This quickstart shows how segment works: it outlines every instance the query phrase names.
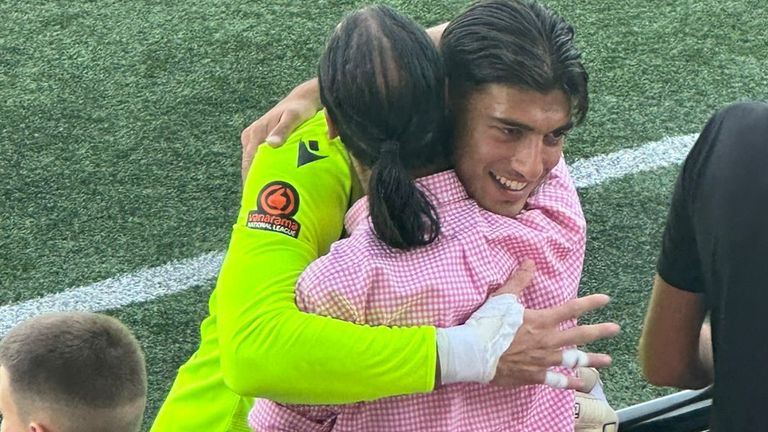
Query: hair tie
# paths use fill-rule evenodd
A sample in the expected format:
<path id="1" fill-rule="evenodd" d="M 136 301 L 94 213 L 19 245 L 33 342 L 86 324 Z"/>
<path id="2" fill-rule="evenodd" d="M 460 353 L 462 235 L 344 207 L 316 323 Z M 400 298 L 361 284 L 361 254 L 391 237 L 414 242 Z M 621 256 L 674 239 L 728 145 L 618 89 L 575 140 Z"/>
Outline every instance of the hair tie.
<path id="1" fill-rule="evenodd" d="M 391 140 L 387 140 L 382 143 L 380 150 L 380 154 L 383 155 L 388 153 L 392 153 L 396 155 L 399 151 L 399 144 L 397 141 Z"/>

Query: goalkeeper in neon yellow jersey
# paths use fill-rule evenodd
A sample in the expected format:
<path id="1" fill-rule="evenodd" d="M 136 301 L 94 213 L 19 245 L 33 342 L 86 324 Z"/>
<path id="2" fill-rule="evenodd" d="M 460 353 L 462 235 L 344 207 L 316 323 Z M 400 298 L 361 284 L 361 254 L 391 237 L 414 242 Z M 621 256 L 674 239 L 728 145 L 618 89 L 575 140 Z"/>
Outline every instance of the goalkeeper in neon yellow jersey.
<path id="1" fill-rule="evenodd" d="M 339 140 L 329 140 L 324 116 L 320 113 L 297 129 L 284 146 L 275 149 L 263 145 L 259 150 L 244 188 L 240 212 L 217 284 L 209 303 L 210 314 L 201 325 L 201 343 L 196 353 L 181 367 L 171 390 L 152 427 L 153 432 L 178 431 L 247 431 L 246 418 L 254 395 L 286 402 L 340 403 L 374 399 L 392 395 L 430 391 L 434 386 L 436 355 L 435 329 L 431 327 L 409 328 L 368 327 L 299 312 L 295 304 L 293 290 L 300 274 L 309 263 L 328 250 L 332 242 L 341 236 L 343 217 L 350 202 L 353 187 L 348 157 Z"/>

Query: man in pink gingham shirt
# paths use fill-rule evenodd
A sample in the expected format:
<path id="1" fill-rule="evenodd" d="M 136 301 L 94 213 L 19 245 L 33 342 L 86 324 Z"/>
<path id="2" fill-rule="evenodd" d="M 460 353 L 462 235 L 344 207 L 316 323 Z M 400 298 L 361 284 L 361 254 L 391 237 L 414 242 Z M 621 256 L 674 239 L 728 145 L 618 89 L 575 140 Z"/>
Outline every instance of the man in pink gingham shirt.
<path id="1" fill-rule="evenodd" d="M 533 282 L 521 295 L 521 303 L 530 310 L 552 307 L 576 296 L 584 258 L 586 225 L 574 185 L 562 157 L 548 177 L 529 198 L 523 211 L 515 218 L 504 217 L 482 209 L 467 194 L 454 171 L 446 171 L 416 180 L 434 203 L 441 220 L 442 234 L 434 244 L 408 251 L 393 250 L 377 239 L 368 218 L 367 199 L 361 199 L 348 211 L 345 222 L 350 237 L 335 243 L 329 254 L 317 260 L 303 273 L 296 291 L 298 306 L 305 311 L 371 325 L 408 326 L 429 324 L 445 327 L 463 323 L 526 257 L 535 261 L 537 269 Z M 318 406 L 284 405 L 258 399 L 249 419 L 254 430 L 359 431 L 395 430 L 400 431 L 573 431 L 573 391 L 555 389 L 542 385 L 526 386 L 511 390 L 483 384 L 450 384 L 428 394 L 403 396 L 339 406 Z"/>

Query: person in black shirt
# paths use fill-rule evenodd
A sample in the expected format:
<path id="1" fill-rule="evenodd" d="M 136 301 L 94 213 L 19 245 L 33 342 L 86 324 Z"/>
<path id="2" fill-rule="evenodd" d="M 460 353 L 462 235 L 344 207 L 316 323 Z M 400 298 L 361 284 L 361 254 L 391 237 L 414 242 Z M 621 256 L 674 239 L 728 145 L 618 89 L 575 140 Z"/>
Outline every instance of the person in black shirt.
<path id="1" fill-rule="evenodd" d="M 651 384 L 696 389 L 714 383 L 712 430 L 725 431 L 768 430 L 764 420 L 768 404 L 768 344 L 764 341 L 768 333 L 768 103 L 740 103 L 723 109 L 711 118 L 687 158 L 676 182 L 662 244 L 653 291 L 640 343 L 640 357 L 645 375 Z"/>

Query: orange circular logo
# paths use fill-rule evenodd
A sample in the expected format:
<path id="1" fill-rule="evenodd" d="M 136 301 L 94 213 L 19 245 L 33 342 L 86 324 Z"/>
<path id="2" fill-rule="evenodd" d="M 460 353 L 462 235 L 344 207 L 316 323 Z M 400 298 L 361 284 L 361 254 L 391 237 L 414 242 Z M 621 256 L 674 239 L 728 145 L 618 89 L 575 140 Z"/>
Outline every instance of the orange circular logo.
<path id="1" fill-rule="evenodd" d="M 270 215 L 279 216 L 291 217 L 298 211 L 299 197 L 295 188 L 291 185 L 285 182 L 276 181 L 268 184 L 263 188 L 259 194 L 258 201 L 258 205 L 259 209 Z"/>

